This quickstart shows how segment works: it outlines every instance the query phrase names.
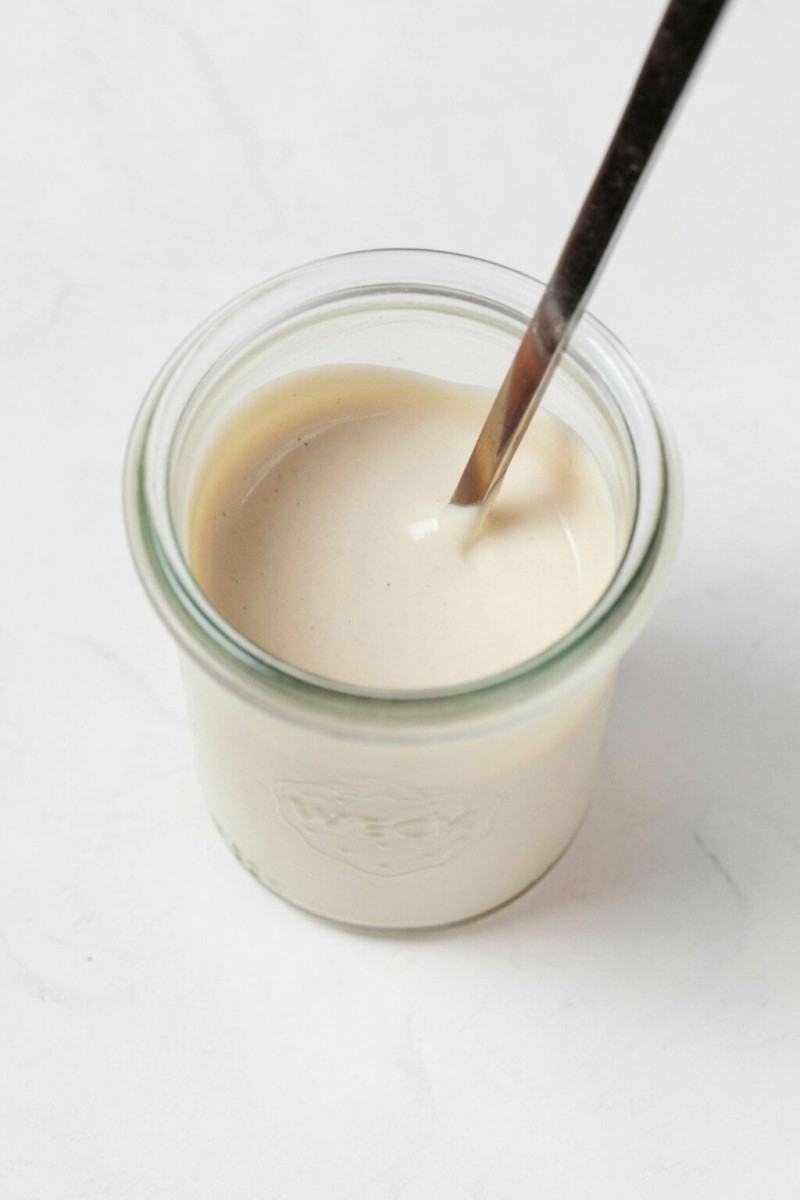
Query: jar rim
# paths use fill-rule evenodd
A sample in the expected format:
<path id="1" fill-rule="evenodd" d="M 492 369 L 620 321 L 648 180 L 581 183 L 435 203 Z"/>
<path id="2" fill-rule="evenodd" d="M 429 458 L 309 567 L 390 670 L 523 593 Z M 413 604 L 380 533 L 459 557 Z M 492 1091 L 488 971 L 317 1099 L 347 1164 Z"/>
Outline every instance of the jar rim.
<path id="1" fill-rule="evenodd" d="M 636 501 L 630 539 L 607 588 L 583 618 L 557 641 L 521 663 L 490 676 L 447 687 L 397 690 L 368 688 L 327 679 L 281 661 L 248 640 L 220 615 L 196 584 L 180 552 L 167 505 L 160 503 L 167 491 L 168 458 L 152 453 L 156 424 L 169 387 L 213 335 L 235 330 L 237 318 L 270 297 L 283 300 L 273 319 L 285 317 L 287 301 L 313 295 L 317 303 L 343 294 L 342 281 L 354 286 L 362 275 L 361 294 L 434 289 L 440 296 L 465 295 L 520 322 L 520 333 L 530 319 L 527 311 L 544 285 L 524 273 L 485 260 L 444 251 L 395 248 L 359 251 L 317 259 L 259 283 L 215 311 L 181 343 L 153 381 L 140 408 L 129 440 L 124 471 L 124 503 L 127 533 L 134 561 L 149 597 L 179 644 L 226 687 L 258 705 L 278 706 L 290 719 L 317 724 L 331 718 L 369 726 L 455 723 L 493 716 L 496 720 L 523 705 L 551 703 L 554 692 L 573 691 L 620 657 L 651 613 L 675 547 L 680 510 L 680 478 L 675 448 L 633 358 L 615 336 L 591 314 L 584 314 L 565 352 L 565 359 L 597 368 L 596 354 L 603 353 L 629 387 L 628 410 L 616 394 L 612 398 L 626 424 L 635 403 L 638 419 L 647 421 L 654 451 L 647 478 L 642 479 L 640 448 L 631 436 L 639 492 L 649 488 L 649 509 Z M 329 276 L 338 272 L 346 277 L 333 288 Z M 443 279 L 447 273 L 458 277 L 450 285 Z"/>

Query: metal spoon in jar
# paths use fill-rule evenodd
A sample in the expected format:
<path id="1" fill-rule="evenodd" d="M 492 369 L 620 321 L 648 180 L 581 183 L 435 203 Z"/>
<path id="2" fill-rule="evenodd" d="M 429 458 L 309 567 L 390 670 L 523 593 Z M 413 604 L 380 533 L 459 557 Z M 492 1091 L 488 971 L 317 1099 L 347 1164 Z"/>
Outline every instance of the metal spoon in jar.
<path id="1" fill-rule="evenodd" d="M 621 119 L 548 284 L 522 340 L 450 502 L 458 506 L 482 506 L 485 514 L 553 375 L 570 336 L 581 315 L 668 123 L 727 0 L 670 0 Z"/>

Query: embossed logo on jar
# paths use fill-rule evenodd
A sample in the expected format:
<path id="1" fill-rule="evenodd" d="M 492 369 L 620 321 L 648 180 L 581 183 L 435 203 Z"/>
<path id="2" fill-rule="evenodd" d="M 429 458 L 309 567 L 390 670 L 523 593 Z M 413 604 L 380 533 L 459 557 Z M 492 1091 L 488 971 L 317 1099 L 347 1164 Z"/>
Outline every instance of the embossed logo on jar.
<path id="1" fill-rule="evenodd" d="M 330 783 L 277 781 L 270 786 L 283 816 L 313 849 L 369 874 L 388 876 L 406 874 L 435 866 L 453 858 L 489 834 L 499 801 L 438 787 L 413 787 L 375 778 L 353 777 Z"/>

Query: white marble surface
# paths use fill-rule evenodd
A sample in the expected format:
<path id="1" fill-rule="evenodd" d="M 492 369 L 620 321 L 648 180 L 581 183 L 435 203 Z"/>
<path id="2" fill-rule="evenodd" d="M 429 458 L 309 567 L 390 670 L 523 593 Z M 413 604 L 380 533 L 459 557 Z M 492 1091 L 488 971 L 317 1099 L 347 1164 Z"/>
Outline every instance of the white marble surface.
<path id="1" fill-rule="evenodd" d="M 660 0 L 309 1 L 32 0 L 4 12 L 0 258 L 3 526 L 0 820 L 0 1194 L 9 1200 L 216 1200 L 220 1196 L 391 1200 L 608 1197 L 790 1200 L 800 1191 L 800 818 L 798 605 L 798 186 L 800 182 L 800 10 L 794 0 L 737 0 L 592 305 L 645 365 L 682 448 L 687 484 L 686 530 L 669 593 L 624 668 L 590 818 L 566 858 L 541 886 L 499 915 L 451 933 L 386 940 L 345 933 L 305 917 L 260 889 L 225 851 L 190 787 L 187 733 L 172 647 L 142 597 L 123 539 L 118 483 L 126 434 L 146 384 L 169 350 L 208 311 L 247 285 L 312 256 L 371 245 L 420 244 L 472 253 L 546 275 L 660 11 Z"/>

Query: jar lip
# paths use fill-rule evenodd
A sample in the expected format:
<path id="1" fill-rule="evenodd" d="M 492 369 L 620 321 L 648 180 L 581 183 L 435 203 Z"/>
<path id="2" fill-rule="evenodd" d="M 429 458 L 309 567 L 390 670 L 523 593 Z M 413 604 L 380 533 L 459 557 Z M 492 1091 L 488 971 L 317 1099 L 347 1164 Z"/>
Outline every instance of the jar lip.
<path id="1" fill-rule="evenodd" d="M 517 706 L 570 685 L 570 691 L 594 673 L 591 669 L 602 647 L 614 648 L 608 660 L 615 663 L 648 616 L 656 597 L 654 584 L 665 572 L 676 538 L 680 500 L 677 460 L 670 436 L 654 408 L 638 367 L 615 335 L 589 313 L 584 315 L 565 353 L 566 361 L 582 362 L 578 344 L 582 338 L 597 339 L 629 381 L 653 430 L 658 457 L 655 517 L 642 545 L 633 538 L 641 515 L 638 491 L 630 538 L 607 588 L 583 618 L 558 640 L 534 656 L 494 675 L 447 687 L 397 690 L 368 688 L 327 679 L 281 661 L 247 639 L 222 617 L 200 590 L 183 559 L 167 508 L 167 527 L 154 516 L 151 441 L 153 425 L 169 382 L 209 337 L 255 303 L 307 276 L 370 262 L 386 264 L 385 278 L 375 277 L 358 288 L 361 293 L 426 291 L 432 283 L 443 297 L 460 291 L 492 309 L 514 313 L 523 328 L 529 318 L 514 303 L 503 303 L 479 290 L 479 281 L 462 280 L 456 285 L 420 279 L 416 287 L 410 265 L 446 264 L 491 275 L 498 282 L 515 282 L 532 302 L 544 284 L 519 271 L 486 260 L 445 251 L 393 248 L 355 251 L 308 262 L 253 286 L 213 313 L 186 338 L 162 368 L 147 393 L 133 427 L 125 462 L 125 514 L 129 543 L 140 577 L 160 616 L 184 649 L 227 687 L 256 703 L 280 701 L 294 709 L 349 716 L 366 724 L 459 719 Z M 342 288 L 329 285 L 327 292 L 315 291 L 317 301 L 342 294 Z M 639 457 L 635 440 L 631 437 L 639 482 Z M 617 404 L 618 415 L 628 425 L 626 411 Z M 402 265 L 403 281 L 391 277 L 399 271 Z"/>

